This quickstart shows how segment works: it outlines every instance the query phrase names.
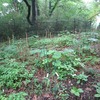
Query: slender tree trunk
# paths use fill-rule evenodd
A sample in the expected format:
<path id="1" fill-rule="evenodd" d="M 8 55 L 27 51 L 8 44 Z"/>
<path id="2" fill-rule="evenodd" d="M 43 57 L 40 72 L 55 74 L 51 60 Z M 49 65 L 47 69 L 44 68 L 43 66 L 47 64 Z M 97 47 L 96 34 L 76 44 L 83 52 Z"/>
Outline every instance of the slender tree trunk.
<path id="1" fill-rule="evenodd" d="M 31 7 L 27 0 L 23 0 L 25 3 L 28 9 L 28 11 L 26 12 L 28 12 L 27 16 L 27 20 L 30 25 L 32 25 L 30 18 L 31 11 Z"/>
<path id="2" fill-rule="evenodd" d="M 36 21 L 36 0 L 32 0 L 32 24 L 34 25 Z"/>
<path id="3" fill-rule="evenodd" d="M 38 6 L 38 1 L 36 1 L 36 15 L 39 16 L 40 15 L 39 4 Z"/>
<path id="4" fill-rule="evenodd" d="M 52 8 L 51 1 L 49 1 L 49 9 L 50 7 L 49 11 L 50 9 L 49 14 L 50 17 L 53 13 L 58 4 L 60 0 L 56 0 L 56 1 L 53 7 Z"/>
<path id="5" fill-rule="evenodd" d="M 49 0 L 49 16 L 50 16 L 52 12 L 51 11 L 52 6 L 51 5 L 51 0 Z"/>

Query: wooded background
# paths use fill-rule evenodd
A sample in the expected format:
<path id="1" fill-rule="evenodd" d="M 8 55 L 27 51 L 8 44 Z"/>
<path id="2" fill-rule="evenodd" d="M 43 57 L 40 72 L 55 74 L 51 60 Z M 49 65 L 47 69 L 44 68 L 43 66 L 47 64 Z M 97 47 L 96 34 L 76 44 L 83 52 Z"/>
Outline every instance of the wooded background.
<path id="1" fill-rule="evenodd" d="M 88 5 L 81 0 L 22 0 L 1 0 L 0 3 L 0 39 L 7 39 L 7 38 L 12 36 L 13 35 L 17 37 L 21 37 L 26 35 L 23 35 L 27 32 L 29 35 L 30 36 L 34 34 L 41 35 L 45 36 L 46 32 L 49 34 L 51 32 L 52 34 L 56 34 L 62 31 L 65 31 L 73 33 L 78 33 L 84 31 L 92 31 L 95 29 L 99 30 L 99 24 L 97 28 L 96 25 L 92 25 L 96 20 L 96 15 L 97 17 L 100 13 L 100 3 L 98 0 L 94 0 L 93 2 L 88 4 Z M 9 5 L 4 5 L 4 4 L 8 4 Z M 93 26 L 95 27 L 92 27 Z"/>

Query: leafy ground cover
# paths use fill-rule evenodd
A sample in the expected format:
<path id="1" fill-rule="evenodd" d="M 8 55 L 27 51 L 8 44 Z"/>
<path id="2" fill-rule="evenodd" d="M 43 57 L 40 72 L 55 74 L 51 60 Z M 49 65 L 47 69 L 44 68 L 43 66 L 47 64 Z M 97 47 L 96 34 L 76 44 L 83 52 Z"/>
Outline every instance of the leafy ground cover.
<path id="1" fill-rule="evenodd" d="M 100 36 L 98 33 L 90 32 L 87 33 L 85 32 L 78 34 L 71 34 L 61 35 L 51 38 L 40 38 L 36 36 L 34 37 L 30 37 L 25 39 L 15 40 L 14 39 L 8 42 L 0 44 L 0 100 L 99 100 L 100 98 Z"/>

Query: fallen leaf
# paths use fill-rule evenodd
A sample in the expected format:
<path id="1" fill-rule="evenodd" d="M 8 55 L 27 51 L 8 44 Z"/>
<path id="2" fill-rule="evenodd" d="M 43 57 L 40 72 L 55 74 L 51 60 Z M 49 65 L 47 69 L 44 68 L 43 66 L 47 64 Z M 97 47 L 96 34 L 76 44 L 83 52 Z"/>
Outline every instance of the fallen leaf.
<path id="1" fill-rule="evenodd" d="M 34 95 L 32 99 L 33 100 L 37 100 L 37 95 Z"/>
<path id="2" fill-rule="evenodd" d="M 50 95 L 47 93 L 43 95 L 43 97 L 48 98 L 50 98 Z"/>
<path id="3" fill-rule="evenodd" d="M 90 87 L 89 89 L 88 87 L 84 90 L 88 91 L 92 91 Z"/>

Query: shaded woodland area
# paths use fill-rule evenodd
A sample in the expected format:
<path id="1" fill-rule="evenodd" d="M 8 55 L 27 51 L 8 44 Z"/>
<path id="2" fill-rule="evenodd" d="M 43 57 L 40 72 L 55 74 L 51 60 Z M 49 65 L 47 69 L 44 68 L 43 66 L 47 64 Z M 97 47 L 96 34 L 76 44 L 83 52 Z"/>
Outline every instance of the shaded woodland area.
<path id="1" fill-rule="evenodd" d="M 99 27 L 97 28 L 94 24 L 94 27 L 92 27 L 92 23 L 94 23 L 96 14 L 97 15 L 99 15 L 99 2 L 96 2 L 93 4 L 94 8 L 89 8 L 84 6 L 86 6 L 81 0 L 71 1 L 70 0 L 66 2 L 63 0 L 55 0 L 57 1 L 49 0 L 43 0 L 45 1 L 37 0 L 39 1 L 32 0 L 26 1 L 28 0 L 23 0 L 23 2 L 19 2 L 16 0 L 8 1 L 4 0 L 6 1 L 1 1 L 1 5 L 2 5 L 3 2 L 7 2 L 10 4 L 6 7 L 1 6 L 1 11 L 0 14 L 1 15 L 0 20 L 0 31 L 1 29 L 0 36 L 1 34 L 0 38 L 3 39 L 10 37 L 13 35 L 16 37 L 26 36 L 25 35 L 26 32 L 30 35 L 36 34 L 34 35 L 40 35 L 40 34 L 44 36 L 47 32 L 49 35 L 50 31 L 52 34 L 57 34 L 61 31 L 68 31 L 72 33 L 76 33 L 86 31 L 90 31 L 95 29 L 95 26 L 99 31 Z"/>
<path id="2" fill-rule="evenodd" d="M 100 98 L 100 1 L 98 0 L 40 0 L 0 0 L 0 100 L 99 100 Z"/>

